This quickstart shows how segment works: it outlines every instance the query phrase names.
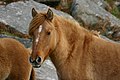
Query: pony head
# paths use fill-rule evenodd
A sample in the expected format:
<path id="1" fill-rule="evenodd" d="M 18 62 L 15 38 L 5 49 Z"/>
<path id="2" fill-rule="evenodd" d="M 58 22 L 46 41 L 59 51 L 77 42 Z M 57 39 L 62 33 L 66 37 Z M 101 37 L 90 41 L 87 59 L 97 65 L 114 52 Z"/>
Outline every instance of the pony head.
<path id="1" fill-rule="evenodd" d="M 49 55 L 55 49 L 58 42 L 58 38 L 56 37 L 58 37 L 57 33 L 56 28 L 54 25 L 53 21 L 54 17 L 53 12 L 51 9 L 47 9 L 49 10 L 45 13 L 38 13 L 33 7 L 32 11 L 32 15 L 33 19 L 31 21 L 29 28 L 29 33 L 32 38 L 33 38 L 32 47 L 32 52 L 30 57 L 30 61 L 35 68 L 36 66 L 36 68 L 41 66 L 41 65 L 44 61 Z"/>

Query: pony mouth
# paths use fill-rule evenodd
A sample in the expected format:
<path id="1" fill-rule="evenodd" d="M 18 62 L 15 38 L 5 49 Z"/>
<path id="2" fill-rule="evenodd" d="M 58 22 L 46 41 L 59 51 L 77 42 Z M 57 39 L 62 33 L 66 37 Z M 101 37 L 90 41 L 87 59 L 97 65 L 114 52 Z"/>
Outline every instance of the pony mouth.
<path id="1" fill-rule="evenodd" d="M 42 66 L 40 65 L 33 65 L 34 68 L 40 68 Z"/>

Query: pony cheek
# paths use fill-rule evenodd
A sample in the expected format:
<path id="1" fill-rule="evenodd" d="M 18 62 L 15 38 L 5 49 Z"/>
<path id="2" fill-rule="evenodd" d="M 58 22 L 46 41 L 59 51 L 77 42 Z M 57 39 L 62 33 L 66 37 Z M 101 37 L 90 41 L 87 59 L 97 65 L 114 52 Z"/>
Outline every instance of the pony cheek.
<path id="1" fill-rule="evenodd" d="M 46 57 L 45 55 L 45 57 L 46 59 L 49 55 L 51 50 L 50 46 L 47 46 L 45 50 L 44 49 L 45 52 Z"/>
<path id="2" fill-rule="evenodd" d="M 57 40 L 55 39 L 51 39 L 50 45 L 50 49 L 53 50 L 54 50 L 57 44 Z"/>

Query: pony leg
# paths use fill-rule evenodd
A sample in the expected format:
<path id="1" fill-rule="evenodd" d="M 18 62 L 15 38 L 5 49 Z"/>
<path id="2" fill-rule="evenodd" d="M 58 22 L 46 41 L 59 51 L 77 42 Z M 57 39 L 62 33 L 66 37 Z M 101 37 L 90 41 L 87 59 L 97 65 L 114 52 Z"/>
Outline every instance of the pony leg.
<path id="1" fill-rule="evenodd" d="M 35 72 L 33 68 L 32 69 L 30 77 L 30 80 L 35 80 Z"/>

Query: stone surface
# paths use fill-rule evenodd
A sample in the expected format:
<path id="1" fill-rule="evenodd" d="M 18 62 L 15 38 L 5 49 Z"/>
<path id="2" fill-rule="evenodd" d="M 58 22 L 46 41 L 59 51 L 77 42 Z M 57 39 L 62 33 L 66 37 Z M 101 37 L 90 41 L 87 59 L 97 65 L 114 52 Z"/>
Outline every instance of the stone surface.
<path id="1" fill-rule="evenodd" d="M 38 12 L 41 11 L 47 12 L 47 10 L 49 7 L 43 4 L 41 4 L 31 0 L 32 1 L 28 1 L 24 2 L 20 1 L 15 3 L 8 4 L 6 7 L 2 6 L 0 6 L 0 22 L 3 22 L 12 26 L 18 30 L 19 30 L 24 33 L 27 33 L 28 31 L 29 24 L 32 18 L 31 13 L 31 9 L 34 7 Z M 63 16 L 67 18 L 71 18 L 74 19 L 69 15 L 59 11 L 56 11 L 56 10 L 52 8 L 53 12 L 61 16 L 65 15 Z"/>
<path id="2" fill-rule="evenodd" d="M 108 12 L 104 10 L 104 9 L 100 7 L 92 1 L 88 0 L 75 0 L 73 4 L 72 11 L 72 17 L 73 15 L 75 19 L 79 19 L 77 18 L 83 19 L 84 22 L 86 22 L 86 24 L 93 24 L 98 21 L 97 16 L 102 17 L 100 18 L 106 19 L 108 16 L 110 19 L 111 24 L 112 22 L 111 26 L 116 25 L 120 25 L 120 20 L 115 17 Z M 102 4 L 101 2 L 100 4 Z"/>
<path id="3" fill-rule="evenodd" d="M 112 39 L 117 40 L 113 35 L 115 32 L 115 34 L 119 34 L 117 33 L 120 32 L 120 20 L 108 12 L 103 8 L 99 5 L 102 5 L 102 2 L 99 2 L 102 0 L 97 0 L 95 3 L 95 0 L 74 0 L 71 11 L 73 12 L 71 13 L 74 18 L 79 22 L 83 24 L 80 25 L 84 25 L 82 26 L 86 27 L 91 30 L 91 29 L 100 31 L 102 35 L 104 35 Z M 117 39 L 118 40 L 120 40 L 120 36 L 119 35 L 119 39 Z"/>

